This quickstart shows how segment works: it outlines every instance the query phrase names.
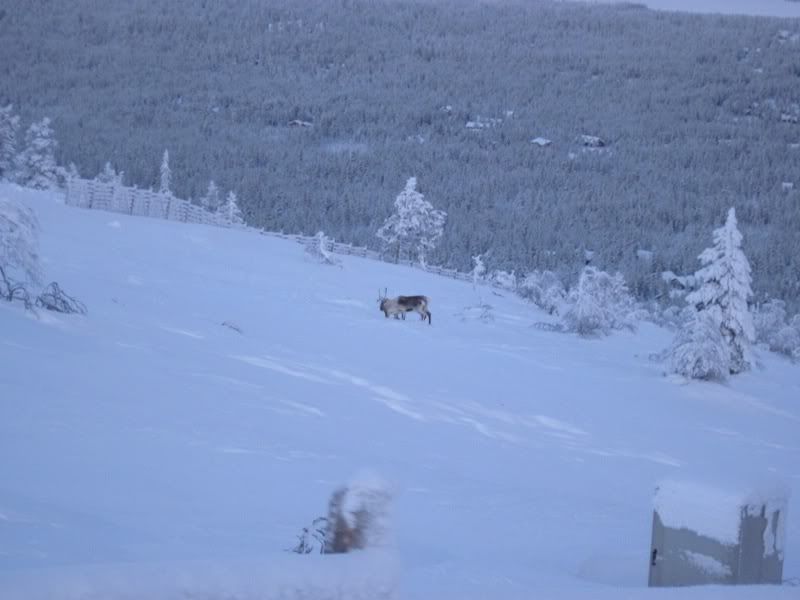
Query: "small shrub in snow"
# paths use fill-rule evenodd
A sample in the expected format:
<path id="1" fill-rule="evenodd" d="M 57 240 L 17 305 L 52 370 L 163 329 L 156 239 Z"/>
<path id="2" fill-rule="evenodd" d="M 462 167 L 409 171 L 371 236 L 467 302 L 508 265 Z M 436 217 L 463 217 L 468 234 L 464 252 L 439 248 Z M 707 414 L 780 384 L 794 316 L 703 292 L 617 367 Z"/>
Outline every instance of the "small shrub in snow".
<path id="1" fill-rule="evenodd" d="M 562 319 L 566 330 L 577 333 L 583 336 L 605 335 L 616 329 L 635 329 L 636 306 L 621 274 L 611 275 L 592 266 L 586 266 L 581 273 L 577 285 L 570 290 L 566 300 L 566 306 Z"/>
<path id="2" fill-rule="evenodd" d="M 493 306 L 480 300 L 479 303 L 471 306 L 466 306 L 459 315 L 462 321 L 476 320 L 485 323 L 490 323 L 494 321 Z"/>
<path id="3" fill-rule="evenodd" d="M 326 552 L 327 542 L 326 538 L 328 526 L 328 519 L 324 517 L 317 517 L 308 527 L 304 527 L 301 532 L 297 537 L 298 539 L 297 543 L 290 551 L 300 554 L 322 554 Z"/>
<path id="4" fill-rule="evenodd" d="M 232 330 L 240 334 L 244 334 L 242 329 L 239 325 L 234 322 L 227 320 L 221 323 L 222 326 Z"/>
<path id="5" fill-rule="evenodd" d="M 340 263 L 334 256 L 331 251 L 332 244 L 332 240 L 325 235 L 323 231 L 320 231 L 306 243 L 305 249 L 307 254 L 314 259 L 322 264 L 335 265 Z"/>
<path id="6" fill-rule="evenodd" d="M 334 492 L 330 501 L 326 536 L 326 553 L 345 553 L 354 550 L 386 545 L 388 538 L 388 516 L 391 493 L 383 482 L 373 478 L 367 478 L 355 482 Z"/>
<path id="7" fill-rule="evenodd" d="M 36 299 L 35 306 L 48 310 L 68 314 L 87 314 L 86 306 L 80 301 L 70 296 L 64 292 L 56 282 L 51 282 Z"/>
<path id="8" fill-rule="evenodd" d="M 562 283 L 558 277 L 553 272 L 545 270 L 546 271 L 534 271 L 530 273 L 523 279 L 519 283 L 517 290 L 520 295 L 530 301 L 550 314 L 558 314 L 560 308 L 563 304 L 566 298 L 566 292 Z"/>
<path id="9" fill-rule="evenodd" d="M 668 352 L 668 358 L 670 371 L 692 379 L 711 380 L 722 380 L 728 375 L 729 371 L 730 354 L 717 322 L 713 315 L 707 311 L 696 311 L 690 308 L 691 316 L 680 330 Z"/>

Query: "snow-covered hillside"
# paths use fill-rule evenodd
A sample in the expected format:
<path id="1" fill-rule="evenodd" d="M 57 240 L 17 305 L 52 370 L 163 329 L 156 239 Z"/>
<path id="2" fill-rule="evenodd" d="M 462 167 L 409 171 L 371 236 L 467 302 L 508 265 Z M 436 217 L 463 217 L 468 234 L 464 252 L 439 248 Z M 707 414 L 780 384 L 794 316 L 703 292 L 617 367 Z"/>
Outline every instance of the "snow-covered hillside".
<path id="1" fill-rule="evenodd" d="M 632 3 L 628 0 L 576 0 L 592 3 L 618 3 L 625 2 L 635 4 L 641 4 L 653 9 L 660 10 L 699 13 L 709 13 L 781 17 L 800 17 L 800 5 L 794 0 L 636 0 Z"/>
<path id="2" fill-rule="evenodd" d="M 591 341 L 530 327 L 548 317 L 520 299 L 481 288 L 480 295 L 494 307 L 494 322 L 461 317 L 478 299 L 471 285 L 411 269 L 358 258 L 342 258 L 341 268 L 312 263 L 297 244 L 252 233 L 67 208 L 56 195 L 0 185 L 0 194 L 17 196 L 34 208 L 42 226 L 41 248 L 46 275 L 87 304 L 87 317 L 25 313 L 19 305 L 0 305 L 0 598 L 188 597 L 221 598 L 288 597 L 289 581 L 315 579 L 345 588 L 352 575 L 399 582 L 400 598 L 798 598 L 798 587 L 647 590 L 646 583 L 654 485 L 663 478 L 711 481 L 774 476 L 797 488 L 800 481 L 800 369 L 773 355 L 761 354 L 762 368 L 719 385 L 669 379 L 647 356 L 666 347 L 671 333 L 647 324 L 634 332 Z M 350 558 L 286 554 L 300 529 L 324 513 L 334 488 L 366 471 L 382 477 L 395 492 L 389 553 L 354 563 Z M 426 294 L 431 298 L 432 324 L 383 318 L 374 300 L 385 286 L 391 293 Z M 785 578 L 800 577 L 800 506 L 796 493 L 789 510 Z"/>

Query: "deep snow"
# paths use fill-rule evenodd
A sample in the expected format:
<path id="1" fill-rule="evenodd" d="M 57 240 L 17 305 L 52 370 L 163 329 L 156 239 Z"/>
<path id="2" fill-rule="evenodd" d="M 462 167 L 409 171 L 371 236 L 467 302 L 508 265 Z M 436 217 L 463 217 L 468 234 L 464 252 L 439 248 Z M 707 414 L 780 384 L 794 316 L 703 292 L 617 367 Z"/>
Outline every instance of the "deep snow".
<path id="1" fill-rule="evenodd" d="M 99 589 L 111 598 L 149 584 L 137 597 L 176 597 L 187 590 L 210 597 L 243 598 L 262 590 L 256 582 L 305 580 L 313 572 L 346 589 L 349 571 L 327 560 L 286 554 L 300 529 L 324 513 L 333 488 L 367 468 L 392 484 L 394 491 L 392 544 L 369 570 L 383 582 L 398 578 L 402 598 L 798 598 L 798 587 L 647 590 L 646 585 L 653 491 L 662 479 L 705 481 L 774 477 L 797 489 L 800 477 L 800 368 L 779 357 L 761 353 L 762 368 L 721 385 L 664 377 L 662 366 L 647 358 L 670 343 L 670 332 L 645 323 L 638 331 L 592 340 L 530 328 L 548 317 L 520 299 L 413 269 L 343 256 L 341 268 L 314 264 L 296 243 L 245 232 L 69 208 L 55 195 L 2 185 L 0 194 L 24 198 L 42 222 L 41 248 L 47 280 L 54 279 L 88 305 L 87 317 L 24 313 L 20 306 L 0 305 L 0 597 L 86 598 Z M 391 292 L 430 295 L 434 325 L 383 318 L 374 300 L 385 286 Z M 800 516 L 796 492 L 789 505 L 784 578 L 800 577 Z M 495 321 L 461 320 L 463 308 L 477 303 L 479 294 L 494 307 Z"/>

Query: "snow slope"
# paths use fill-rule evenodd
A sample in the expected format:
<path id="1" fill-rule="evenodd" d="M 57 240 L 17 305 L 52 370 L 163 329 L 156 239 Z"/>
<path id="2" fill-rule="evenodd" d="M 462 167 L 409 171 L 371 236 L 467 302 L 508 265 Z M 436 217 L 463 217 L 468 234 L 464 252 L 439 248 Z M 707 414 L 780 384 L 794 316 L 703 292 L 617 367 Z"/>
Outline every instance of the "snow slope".
<path id="1" fill-rule="evenodd" d="M 366 571 L 386 587 L 398 580 L 401 598 L 798 598 L 798 588 L 648 590 L 646 583 L 654 484 L 662 479 L 715 480 L 775 476 L 797 489 L 800 479 L 800 369 L 775 356 L 763 355 L 763 368 L 721 386 L 666 378 L 648 355 L 667 346 L 671 334 L 653 326 L 595 341 L 530 328 L 547 317 L 519 299 L 480 290 L 494 308 L 494 323 L 460 319 L 462 309 L 478 300 L 472 286 L 409 268 L 345 257 L 340 268 L 311 263 L 297 244 L 256 234 L 68 208 L 54 195 L 0 185 L 0 194 L 23 198 L 40 216 L 45 275 L 87 303 L 88 317 L 41 314 L 38 320 L 16 306 L 0 305 L 0 598 L 265 598 L 316 577 L 346 591 L 353 580 L 347 573 Z M 301 527 L 325 512 L 330 492 L 367 468 L 393 486 L 393 540 L 387 554 L 368 558 L 297 556 L 285 553 Z M 384 319 L 374 300 L 384 285 L 392 292 L 430 295 L 434 324 Z M 790 501 L 785 578 L 800 574 L 800 514 L 796 496 Z M 220 324 L 232 321 L 241 333 Z"/>
<path id="2" fill-rule="evenodd" d="M 652 9 L 659 10 L 698 13 L 712 13 L 780 17 L 791 17 L 796 18 L 800 17 L 800 3 L 788 0 L 633 0 L 633 4 L 642 4 Z M 591 3 L 612 3 L 627 2 L 631 4 L 630 0 L 582 0 Z"/>

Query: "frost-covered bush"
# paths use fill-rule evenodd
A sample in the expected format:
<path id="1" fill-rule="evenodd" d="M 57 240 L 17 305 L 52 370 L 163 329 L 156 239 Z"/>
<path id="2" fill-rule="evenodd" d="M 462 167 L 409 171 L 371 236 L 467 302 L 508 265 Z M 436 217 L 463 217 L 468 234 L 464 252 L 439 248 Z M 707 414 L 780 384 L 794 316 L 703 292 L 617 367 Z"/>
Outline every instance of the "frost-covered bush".
<path id="1" fill-rule="evenodd" d="M 491 273 L 490 280 L 494 286 L 495 286 L 508 291 L 516 291 L 517 285 L 517 279 L 515 273 L 502 270 L 496 270 Z"/>
<path id="2" fill-rule="evenodd" d="M 519 282 L 517 290 L 519 294 L 550 314 L 558 314 L 558 313 L 566 298 L 566 292 L 562 283 L 556 274 L 551 271 L 546 270 L 544 271 L 533 271 Z"/>
<path id="3" fill-rule="evenodd" d="M 358 549 L 384 546 L 388 543 L 389 527 L 389 508 L 391 493 L 386 484 L 375 477 L 363 477 L 334 492 L 330 500 L 326 536 L 326 553 L 344 553 Z"/>
<path id="4" fill-rule="evenodd" d="M 34 213 L 27 207 L 15 200 L 0 197 L 0 296 L 9 301 L 20 299 L 27 305 L 31 305 L 27 285 L 39 283 L 41 274 L 39 265 L 38 244 L 39 225 Z"/>
<path id="5" fill-rule="evenodd" d="M 690 309 L 690 317 L 679 331 L 668 353 L 668 359 L 670 371 L 692 379 L 713 380 L 723 380 L 729 373 L 730 353 L 715 317 L 708 311 L 697 311 Z"/>
<path id="6" fill-rule="evenodd" d="M 95 180 L 101 183 L 110 184 L 121 186 L 123 182 L 124 172 L 117 172 L 110 162 L 106 162 L 103 169 L 95 178 Z"/>
<path id="7" fill-rule="evenodd" d="M 564 313 L 562 317 L 565 330 L 575 332 L 583 336 L 604 335 L 619 329 L 635 329 L 636 305 L 621 274 L 611 275 L 592 266 L 586 266 L 581 273 L 578 283 L 570 290 L 566 300 Z"/>
<path id="8" fill-rule="evenodd" d="M 759 306 L 753 313 L 753 324 L 755 329 L 756 341 L 761 344 L 769 345 L 771 340 L 777 332 L 785 326 L 787 316 L 785 308 L 785 304 L 782 300 L 772 299 Z"/>
<path id="9" fill-rule="evenodd" d="M 800 315 L 797 315 L 788 323 L 784 301 L 773 299 L 763 304 L 753 313 L 753 319 L 757 342 L 771 351 L 795 358 L 800 358 Z"/>

